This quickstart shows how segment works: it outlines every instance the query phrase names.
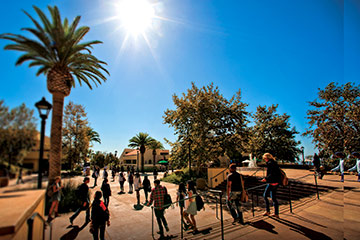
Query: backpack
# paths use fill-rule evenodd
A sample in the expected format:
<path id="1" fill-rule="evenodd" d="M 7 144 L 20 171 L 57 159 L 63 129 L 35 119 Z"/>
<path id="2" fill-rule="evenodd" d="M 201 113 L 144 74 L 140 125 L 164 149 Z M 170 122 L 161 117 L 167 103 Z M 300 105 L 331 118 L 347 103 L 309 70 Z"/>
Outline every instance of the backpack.
<path id="1" fill-rule="evenodd" d="M 170 207 L 172 203 L 172 200 L 170 194 L 167 193 L 167 189 L 165 188 L 166 193 L 164 197 L 164 208 L 166 209 Z"/>
<path id="2" fill-rule="evenodd" d="M 195 199 L 196 201 L 197 211 L 199 211 L 204 207 L 204 203 L 200 195 L 197 195 Z"/>
<path id="3" fill-rule="evenodd" d="M 288 177 L 287 177 L 285 172 L 280 168 L 279 167 L 281 179 L 280 185 L 285 186 L 287 186 L 289 182 Z"/>
<path id="4" fill-rule="evenodd" d="M 54 194 L 53 190 L 53 186 L 52 184 L 49 188 L 48 186 L 47 193 L 46 191 L 47 196 L 51 198 L 53 195 Z"/>

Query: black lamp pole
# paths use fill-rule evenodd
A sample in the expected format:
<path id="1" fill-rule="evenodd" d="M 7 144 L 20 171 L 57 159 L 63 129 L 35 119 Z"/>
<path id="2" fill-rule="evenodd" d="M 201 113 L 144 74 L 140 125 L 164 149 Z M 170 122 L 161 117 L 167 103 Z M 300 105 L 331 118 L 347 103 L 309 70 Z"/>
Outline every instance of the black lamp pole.
<path id="1" fill-rule="evenodd" d="M 42 188 L 42 168 L 43 158 L 44 146 L 45 126 L 46 120 L 50 111 L 52 107 L 52 105 L 48 102 L 46 101 L 44 97 L 40 100 L 42 101 L 37 102 L 35 105 L 39 111 L 40 116 L 41 120 L 41 124 L 40 141 L 39 157 L 38 170 L 38 184 L 37 188 L 40 189 Z"/>

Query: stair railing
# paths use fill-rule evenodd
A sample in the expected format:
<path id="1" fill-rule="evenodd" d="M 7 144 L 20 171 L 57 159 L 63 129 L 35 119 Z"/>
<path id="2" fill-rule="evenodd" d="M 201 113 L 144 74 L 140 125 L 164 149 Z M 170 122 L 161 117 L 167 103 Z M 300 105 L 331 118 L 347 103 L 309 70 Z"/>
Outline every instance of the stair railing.
<path id="1" fill-rule="evenodd" d="M 27 220 L 28 228 L 28 240 L 32 240 L 33 238 L 33 225 L 35 217 L 37 217 L 42 221 L 43 225 L 43 238 L 41 239 L 45 239 L 45 230 L 46 226 L 49 226 L 50 228 L 50 240 L 52 239 L 52 224 L 48 222 L 44 219 L 42 215 L 41 215 L 37 212 L 36 212 Z"/>
<path id="2" fill-rule="evenodd" d="M 226 178 L 224 175 L 224 174 L 228 169 L 229 171 L 229 167 L 226 168 L 214 176 L 210 178 L 210 182 L 211 188 L 215 188 L 213 186 L 213 179 L 214 179 L 218 180 L 216 178 L 221 175 L 222 175 L 222 178 L 218 179 L 221 181 L 219 181 L 220 183 L 224 181 Z"/>

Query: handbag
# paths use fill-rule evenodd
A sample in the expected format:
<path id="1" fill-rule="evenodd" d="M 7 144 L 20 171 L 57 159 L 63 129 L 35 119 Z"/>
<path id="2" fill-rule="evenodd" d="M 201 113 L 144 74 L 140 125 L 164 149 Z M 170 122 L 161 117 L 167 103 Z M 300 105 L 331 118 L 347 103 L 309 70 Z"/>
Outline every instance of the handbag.
<path id="1" fill-rule="evenodd" d="M 248 198 L 248 194 L 246 190 L 245 189 L 244 185 L 244 181 L 241 175 L 241 180 L 242 190 L 241 194 L 240 199 L 241 202 L 245 203 L 247 202 L 249 197 Z"/>

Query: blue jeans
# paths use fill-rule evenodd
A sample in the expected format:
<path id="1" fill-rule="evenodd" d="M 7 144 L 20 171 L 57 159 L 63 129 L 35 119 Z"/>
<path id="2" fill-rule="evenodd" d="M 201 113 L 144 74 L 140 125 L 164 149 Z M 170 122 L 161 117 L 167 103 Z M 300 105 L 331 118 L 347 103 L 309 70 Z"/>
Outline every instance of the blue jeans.
<path id="1" fill-rule="evenodd" d="M 234 219 L 242 219 L 243 216 L 241 211 L 239 198 L 234 198 L 236 199 L 230 200 L 228 198 L 227 202 L 227 206 L 231 214 Z"/>
<path id="2" fill-rule="evenodd" d="M 270 212 L 270 207 L 268 198 L 269 196 L 272 198 L 273 204 L 275 210 L 275 214 L 278 215 L 279 215 L 279 206 L 277 198 L 277 190 L 279 185 L 273 186 L 269 184 L 267 184 L 267 185 L 264 192 L 263 196 L 265 201 L 266 207 L 266 211 L 269 212 Z"/>

